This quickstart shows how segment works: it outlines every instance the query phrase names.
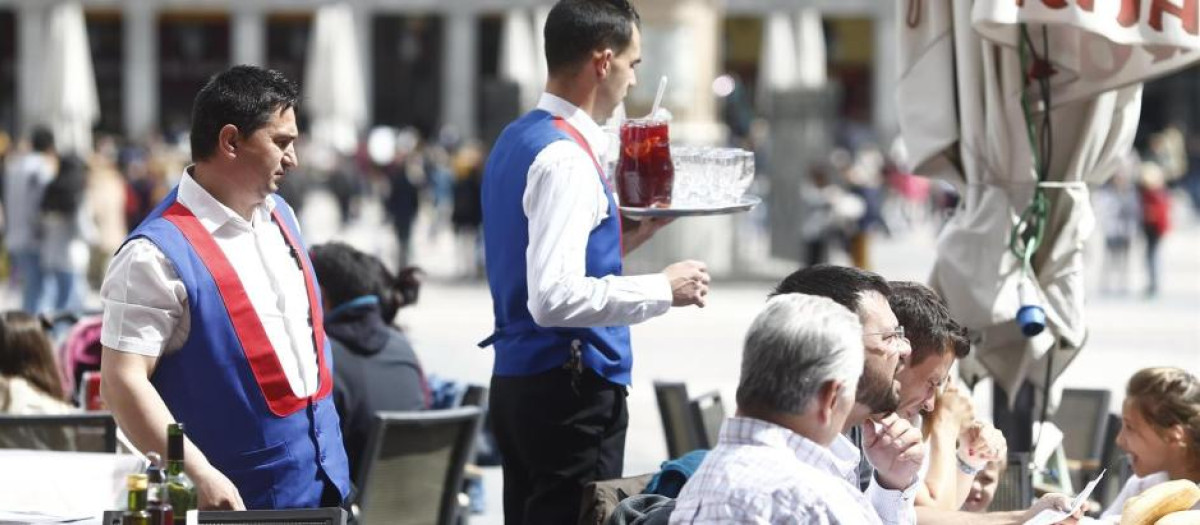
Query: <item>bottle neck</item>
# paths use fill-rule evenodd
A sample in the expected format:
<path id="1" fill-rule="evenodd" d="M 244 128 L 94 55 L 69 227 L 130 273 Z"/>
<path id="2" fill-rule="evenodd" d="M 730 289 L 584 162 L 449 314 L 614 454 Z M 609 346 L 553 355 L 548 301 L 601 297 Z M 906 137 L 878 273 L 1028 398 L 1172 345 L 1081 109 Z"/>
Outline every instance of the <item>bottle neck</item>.
<path id="1" fill-rule="evenodd" d="M 183 460 L 167 460 L 167 474 L 170 476 L 178 476 L 184 472 L 184 464 Z"/>
<path id="2" fill-rule="evenodd" d="M 141 511 L 146 509 L 147 505 L 147 490 L 130 490 L 128 496 L 128 510 L 133 511 Z"/>

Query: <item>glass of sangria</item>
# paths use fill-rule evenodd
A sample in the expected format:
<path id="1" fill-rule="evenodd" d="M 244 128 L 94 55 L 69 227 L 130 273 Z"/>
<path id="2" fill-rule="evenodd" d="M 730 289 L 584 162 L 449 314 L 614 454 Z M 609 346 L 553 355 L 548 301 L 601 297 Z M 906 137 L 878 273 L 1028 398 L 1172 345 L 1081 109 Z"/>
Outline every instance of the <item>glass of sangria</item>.
<path id="1" fill-rule="evenodd" d="M 621 143 L 620 154 L 616 172 L 617 187 L 620 204 L 627 207 L 650 207 L 654 205 L 670 205 L 674 179 L 674 167 L 669 146 L 668 123 L 663 120 L 641 119 L 630 119 L 622 125 L 620 135 Z"/>

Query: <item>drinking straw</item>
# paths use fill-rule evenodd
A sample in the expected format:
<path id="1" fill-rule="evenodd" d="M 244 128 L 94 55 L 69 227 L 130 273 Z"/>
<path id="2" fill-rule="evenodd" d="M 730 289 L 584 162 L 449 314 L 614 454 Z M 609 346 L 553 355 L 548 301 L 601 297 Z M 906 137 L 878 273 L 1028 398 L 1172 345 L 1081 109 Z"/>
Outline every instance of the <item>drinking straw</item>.
<path id="1" fill-rule="evenodd" d="M 664 74 L 660 79 L 657 92 L 649 118 L 653 119 L 656 116 L 662 101 L 668 81 L 668 77 Z"/>

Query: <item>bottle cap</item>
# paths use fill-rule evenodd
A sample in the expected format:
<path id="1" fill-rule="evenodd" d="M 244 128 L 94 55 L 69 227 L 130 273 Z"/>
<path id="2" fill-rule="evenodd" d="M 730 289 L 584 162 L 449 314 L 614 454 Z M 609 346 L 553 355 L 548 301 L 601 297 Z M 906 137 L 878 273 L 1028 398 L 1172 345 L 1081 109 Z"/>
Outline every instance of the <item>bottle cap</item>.
<path id="1" fill-rule="evenodd" d="M 1026 337 L 1033 337 L 1039 334 L 1045 329 L 1046 319 L 1045 311 L 1039 306 L 1035 305 L 1024 305 L 1018 311 L 1016 318 L 1022 333 Z"/>
<path id="2" fill-rule="evenodd" d="M 141 473 L 127 474 L 127 489 L 131 491 L 140 490 L 147 490 L 147 475 Z"/>
<path id="3" fill-rule="evenodd" d="M 149 483 L 161 483 L 165 481 L 165 476 L 162 466 L 163 464 L 161 456 L 157 453 L 152 451 L 146 454 L 146 457 L 149 462 L 146 473 Z"/>

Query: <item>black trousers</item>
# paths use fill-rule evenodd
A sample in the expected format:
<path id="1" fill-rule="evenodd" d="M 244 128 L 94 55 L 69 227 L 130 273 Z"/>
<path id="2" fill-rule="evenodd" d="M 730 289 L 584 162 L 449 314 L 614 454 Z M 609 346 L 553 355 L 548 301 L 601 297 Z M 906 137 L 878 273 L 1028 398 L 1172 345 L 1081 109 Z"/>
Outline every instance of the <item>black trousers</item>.
<path id="1" fill-rule="evenodd" d="M 572 382 L 573 372 L 556 368 L 533 376 L 511 377 L 493 377 L 490 390 L 490 416 L 497 445 L 501 453 L 504 481 L 504 512 L 506 525 L 552 525 L 577 523 L 583 487 L 590 481 L 621 478 L 628 417 L 625 386 L 609 382 L 586 368 Z"/>

